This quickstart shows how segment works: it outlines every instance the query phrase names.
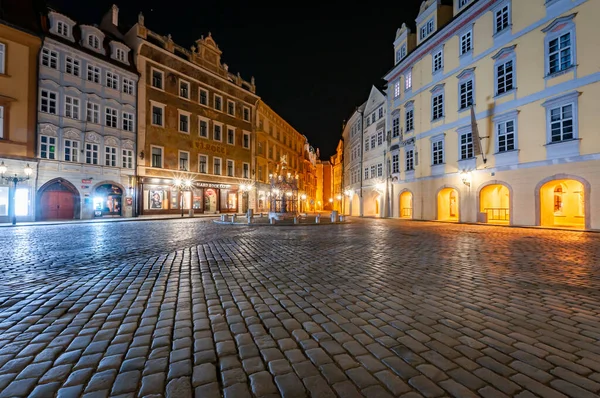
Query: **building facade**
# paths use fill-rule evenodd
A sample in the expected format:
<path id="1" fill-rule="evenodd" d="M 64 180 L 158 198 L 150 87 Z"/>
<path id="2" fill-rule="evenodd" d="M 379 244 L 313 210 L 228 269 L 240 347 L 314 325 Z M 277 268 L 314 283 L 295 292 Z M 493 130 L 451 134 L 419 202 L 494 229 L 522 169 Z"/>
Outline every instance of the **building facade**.
<path id="1" fill-rule="evenodd" d="M 258 98 L 253 78 L 247 81 L 229 71 L 227 65 L 221 62 L 221 51 L 210 34 L 197 40 L 190 50 L 175 44 L 170 36 L 162 36 L 145 27 L 144 17 L 140 14 L 138 21 L 126 35 L 126 41 L 135 51 L 135 63 L 141 76 L 138 93 L 139 109 L 137 121 L 139 126 L 138 141 L 138 205 L 140 214 L 188 213 L 232 213 L 245 211 L 249 207 L 250 195 L 245 189 L 252 181 L 252 130 Z"/>
<path id="2" fill-rule="evenodd" d="M 363 126 L 365 103 L 362 103 L 352 114 L 345 125 L 342 134 L 342 141 L 344 142 L 343 173 L 344 193 L 346 197 L 347 204 L 344 214 L 354 216 L 361 216 L 361 210 L 363 175 L 362 169 L 363 141 L 364 133 Z"/>
<path id="3" fill-rule="evenodd" d="M 43 220 L 88 218 L 106 216 L 130 216 L 134 214 L 133 201 L 136 143 L 136 88 L 138 79 L 131 52 L 118 28 L 118 8 L 114 5 L 104 17 L 100 25 L 79 25 L 67 16 L 51 9 L 42 20 L 46 33 L 39 59 L 39 71 L 37 156 L 39 160 L 39 170 L 37 178 L 37 196 L 36 219 Z"/>
<path id="4" fill-rule="evenodd" d="M 13 177 L 30 178 L 14 185 L 13 181 L 0 178 L 0 223 L 7 222 L 15 216 L 18 221 L 30 221 L 34 219 L 35 211 L 35 183 L 37 175 L 37 162 L 35 158 L 36 105 L 37 69 L 37 57 L 41 44 L 39 25 L 33 22 L 38 20 L 32 8 L 22 7 L 28 2 L 21 2 L 21 6 L 17 6 L 16 0 L 0 3 L 0 169 L 1 177 Z"/>
<path id="5" fill-rule="evenodd" d="M 340 140 L 336 148 L 336 153 L 330 157 L 330 163 L 332 167 L 332 186 L 333 210 L 339 211 L 339 214 L 343 214 L 344 208 L 346 204 L 346 201 L 344 193 L 343 172 L 343 164 L 344 144 L 343 140 Z"/>
<path id="6" fill-rule="evenodd" d="M 384 77 L 388 82 L 388 122 L 391 130 L 390 155 L 393 182 L 392 213 L 395 217 L 437 220 L 594 229 L 600 228 L 600 196 L 594 193 L 600 185 L 600 141 L 596 129 L 600 122 L 596 104 L 600 86 L 595 16 L 600 12 L 600 2 L 588 0 L 519 1 L 513 0 L 455 0 L 452 5 L 438 0 L 423 1 L 417 21 L 417 35 L 404 26 L 398 30 L 394 44 L 396 66 Z"/>

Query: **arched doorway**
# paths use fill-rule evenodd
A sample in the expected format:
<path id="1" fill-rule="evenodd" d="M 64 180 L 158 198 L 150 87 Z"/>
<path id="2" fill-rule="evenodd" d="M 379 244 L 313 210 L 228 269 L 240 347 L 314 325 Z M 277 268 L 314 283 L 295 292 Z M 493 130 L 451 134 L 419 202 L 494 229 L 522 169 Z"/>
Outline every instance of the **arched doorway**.
<path id="1" fill-rule="evenodd" d="M 459 212 L 458 191 L 453 188 L 443 188 L 438 192 L 437 203 L 437 220 L 444 221 L 459 221 Z"/>
<path id="2" fill-rule="evenodd" d="M 487 216 L 486 217 L 487 223 L 502 224 L 510 224 L 510 191 L 508 187 L 502 184 L 491 184 L 481 188 L 479 195 L 479 211 Z"/>
<path id="3" fill-rule="evenodd" d="M 379 217 L 380 215 L 380 201 L 381 197 L 380 196 L 376 196 L 374 200 L 374 215 L 375 217 Z"/>
<path id="4" fill-rule="evenodd" d="M 66 220 L 79 218 L 80 196 L 78 191 L 72 184 L 65 180 L 61 179 L 57 179 L 48 182 L 41 187 L 38 193 L 38 219 L 42 221 L 55 220 Z"/>
<path id="5" fill-rule="evenodd" d="M 400 204 L 400 218 L 409 219 L 413 219 L 413 194 L 409 191 L 405 191 L 400 194 L 399 202 Z"/>
<path id="6" fill-rule="evenodd" d="M 577 180 L 565 178 L 548 181 L 542 185 L 539 191 L 540 205 L 540 226 L 556 226 L 582 229 L 586 228 L 586 206 L 585 187 L 583 183 Z"/>
<path id="7" fill-rule="evenodd" d="M 122 212 L 122 199 L 123 191 L 121 187 L 113 183 L 108 182 L 106 183 L 102 183 L 94 189 L 93 203 L 94 207 L 94 214 L 96 217 L 105 216 L 121 216 Z"/>
<path id="8" fill-rule="evenodd" d="M 358 195 L 359 194 L 354 194 L 352 198 L 351 211 L 351 215 L 354 216 L 359 216 L 360 214 L 360 199 Z"/>

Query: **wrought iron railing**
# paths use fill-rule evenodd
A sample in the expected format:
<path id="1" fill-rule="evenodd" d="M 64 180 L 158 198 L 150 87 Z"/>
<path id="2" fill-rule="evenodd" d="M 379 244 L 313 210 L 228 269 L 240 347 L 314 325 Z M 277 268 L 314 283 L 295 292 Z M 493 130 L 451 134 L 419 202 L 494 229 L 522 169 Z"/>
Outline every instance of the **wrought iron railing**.
<path id="1" fill-rule="evenodd" d="M 507 208 L 485 208 L 484 211 L 487 215 L 487 220 L 490 221 L 508 221 L 510 220 L 510 216 L 509 209 Z"/>
<path id="2" fill-rule="evenodd" d="M 402 208 L 401 211 L 401 217 L 411 218 L 412 216 L 412 208 Z"/>

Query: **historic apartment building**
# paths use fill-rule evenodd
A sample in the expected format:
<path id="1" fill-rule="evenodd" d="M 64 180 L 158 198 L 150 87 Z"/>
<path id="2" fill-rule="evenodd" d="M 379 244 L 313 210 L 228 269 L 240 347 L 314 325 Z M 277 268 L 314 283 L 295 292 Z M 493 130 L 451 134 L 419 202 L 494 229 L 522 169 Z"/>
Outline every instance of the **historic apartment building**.
<path id="1" fill-rule="evenodd" d="M 145 25 L 142 14 L 126 36 L 126 41 L 135 51 L 135 63 L 141 76 L 138 94 L 139 107 L 137 121 L 139 126 L 138 139 L 138 205 L 140 214 L 176 213 L 180 212 L 211 213 L 241 212 L 247 209 L 250 196 L 244 189 L 252 180 L 252 131 L 258 97 L 254 80 L 246 81 L 229 71 L 227 65 L 221 62 L 222 52 L 210 34 L 197 40 L 189 50 L 174 43 L 170 36 L 163 36 L 150 30 Z"/>
<path id="2" fill-rule="evenodd" d="M 0 179 L 0 223 L 7 222 L 15 216 L 18 221 L 32 221 L 35 213 L 35 182 L 37 174 L 37 162 L 35 158 L 35 139 L 37 69 L 37 57 L 41 44 L 39 24 L 35 14 L 26 1 L 19 5 L 15 2 L 2 2 L 0 6 L 0 177 L 25 178 L 15 186 L 13 181 Z"/>
<path id="3" fill-rule="evenodd" d="M 362 145 L 364 134 L 363 126 L 365 102 L 354 111 L 345 124 L 342 134 L 342 139 L 344 143 L 343 170 L 343 176 L 344 192 L 347 201 L 347 205 L 344 210 L 344 214 L 354 216 L 361 216 L 361 207 L 362 185 L 363 181 L 362 164 L 363 147 Z"/>
<path id="4" fill-rule="evenodd" d="M 136 97 L 138 76 L 135 69 L 131 52 L 118 28 L 118 8 L 114 5 L 104 17 L 99 26 L 79 24 L 67 16 L 54 10 L 49 10 L 43 20 L 45 35 L 39 59 L 39 71 L 37 156 L 40 160 L 37 178 L 37 196 L 36 219 L 43 220 L 89 218 L 103 216 L 130 216 L 134 215 L 133 196 L 136 155 Z"/>
<path id="5" fill-rule="evenodd" d="M 413 33 L 404 25 L 398 30 L 394 44 L 396 65 L 384 76 L 388 83 L 388 121 L 392 135 L 390 150 L 393 184 L 393 216 L 406 218 L 583 228 L 600 228 L 600 196 L 594 193 L 600 186 L 600 139 L 596 129 L 600 122 L 596 103 L 600 93 L 600 78 L 596 34 L 600 2 L 588 0 L 519 1 L 513 0 L 457 0 L 453 2 L 425 0 L 416 21 L 417 32 Z M 471 121 L 471 105 L 479 136 Z"/>
<path id="6" fill-rule="evenodd" d="M 332 169 L 332 186 L 333 210 L 337 211 L 341 214 L 343 214 L 347 199 L 344 191 L 343 174 L 343 164 L 344 144 L 343 140 L 340 139 L 336 148 L 336 153 L 330 157 L 330 162 Z"/>

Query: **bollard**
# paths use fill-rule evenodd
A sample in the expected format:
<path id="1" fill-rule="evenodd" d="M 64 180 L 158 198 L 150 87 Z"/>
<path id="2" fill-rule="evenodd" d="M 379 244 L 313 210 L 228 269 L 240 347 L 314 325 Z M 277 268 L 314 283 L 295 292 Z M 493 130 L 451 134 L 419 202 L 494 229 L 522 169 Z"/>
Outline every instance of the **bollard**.
<path id="1" fill-rule="evenodd" d="M 344 216 L 343 215 L 339 215 L 339 222 L 344 222 Z"/>
<path id="2" fill-rule="evenodd" d="M 234 223 L 235 221 L 235 214 L 231 215 L 231 222 Z"/>
<path id="3" fill-rule="evenodd" d="M 247 224 L 251 224 L 252 220 L 252 217 L 249 215 L 247 218 Z"/>
<path id="4" fill-rule="evenodd" d="M 315 219 L 315 221 L 318 225 L 320 222 L 320 214 L 318 214 Z"/>
<path id="5" fill-rule="evenodd" d="M 225 217 L 227 216 L 224 214 L 222 214 L 221 217 L 221 221 L 224 222 L 226 221 Z"/>
<path id="6" fill-rule="evenodd" d="M 194 217 L 194 210 L 195 209 L 191 208 L 189 210 L 189 216 L 190 218 Z"/>
<path id="7" fill-rule="evenodd" d="M 268 220 L 270 220 L 270 224 L 273 225 L 275 225 L 275 219 L 276 218 L 272 217 Z"/>
<path id="8" fill-rule="evenodd" d="M 298 224 L 298 219 L 296 215 L 294 218 L 294 224 Z"/>

